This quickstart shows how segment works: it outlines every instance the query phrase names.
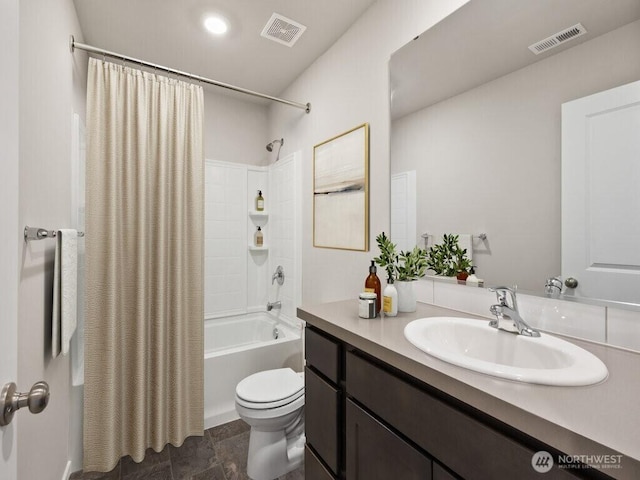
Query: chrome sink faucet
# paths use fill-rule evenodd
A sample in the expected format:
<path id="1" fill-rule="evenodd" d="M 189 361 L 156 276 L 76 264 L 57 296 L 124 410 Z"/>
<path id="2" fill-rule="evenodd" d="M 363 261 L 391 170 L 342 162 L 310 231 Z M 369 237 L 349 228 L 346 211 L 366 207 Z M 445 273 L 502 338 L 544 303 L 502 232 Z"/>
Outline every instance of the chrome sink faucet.
<path id="1" fill-rule="evenodd" d="M 490 312 L 496 316 L 496 320 L 491 320 L 489 326 L 510 332 L 532 337 L 540 337 L 540 332 L 528 325 L 520 315 L 518 309 L 515 289 L 507 287 L 494 287 L 489 290 L 496 293 L 498 304 L 490 306 Z"/>

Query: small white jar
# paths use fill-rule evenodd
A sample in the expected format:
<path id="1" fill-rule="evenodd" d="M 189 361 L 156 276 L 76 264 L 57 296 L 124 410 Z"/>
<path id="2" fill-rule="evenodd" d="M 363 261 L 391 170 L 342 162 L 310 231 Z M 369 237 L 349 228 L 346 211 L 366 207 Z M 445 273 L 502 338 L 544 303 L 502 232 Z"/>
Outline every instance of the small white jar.
<path id="1" fill-rule="evenodd" d="M 377 294 L 370 292 L 364 292 L 359 295 L 359 317 L 367 319 L 372 319 L 376 317 L 378 312 L 377 313 L 376 308 Z"/>

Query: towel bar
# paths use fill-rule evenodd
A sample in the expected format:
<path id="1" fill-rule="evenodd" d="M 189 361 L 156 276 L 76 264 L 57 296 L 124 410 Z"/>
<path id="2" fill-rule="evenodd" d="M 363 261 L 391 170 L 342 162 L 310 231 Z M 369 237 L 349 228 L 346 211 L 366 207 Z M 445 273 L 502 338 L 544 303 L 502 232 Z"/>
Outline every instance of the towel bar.
<path id="1" fill-rule="evenodd" d="M 42 228 L 25 226 L 24 231 L 24 236 L 25 242 L 32 240 L 40 240 L 48 238 L 55 238 L 57 234 L 57 230 L 47 230 Z M 84 232 L 78 231 L 78 237 L 84 237 Z"/>
<path id="2" fill-rule="evenodd" d="M 477 234 L 473 234 L 472 236 L 472 240 L 474 239 L 478 239 L 484 242 L 487 240 L 487 234 L 485 233 L 481 233 Z M 425 247 L 426 250 L 428 248 L 429 238 L 431 236 L 429 233 L 426 232 L 420 236 L 424 239 Z"/>

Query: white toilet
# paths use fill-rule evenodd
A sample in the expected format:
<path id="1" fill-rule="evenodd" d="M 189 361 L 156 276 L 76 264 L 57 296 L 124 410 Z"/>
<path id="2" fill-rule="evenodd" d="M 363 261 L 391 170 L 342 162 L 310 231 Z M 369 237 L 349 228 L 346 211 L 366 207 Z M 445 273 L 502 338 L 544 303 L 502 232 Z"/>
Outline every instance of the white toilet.
<path id="1" fill-rule="evenodd" d="M 295 372 L 290 367 L 255 373 L 237 383 L 235 401 L 236 410 L 241 418 L 251 426 L 248 458 L 247 473 L 252 480 L 273 480 L 302 465 L 303 461 L 305 439 L 304 432 L 304 374 Z"/>

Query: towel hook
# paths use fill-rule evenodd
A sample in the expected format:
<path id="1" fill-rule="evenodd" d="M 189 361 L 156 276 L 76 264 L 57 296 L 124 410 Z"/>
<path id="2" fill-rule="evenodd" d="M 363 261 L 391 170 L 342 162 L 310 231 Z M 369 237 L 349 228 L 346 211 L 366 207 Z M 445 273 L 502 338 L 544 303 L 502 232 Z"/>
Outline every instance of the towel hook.
<path id="1" fill-rule="evenodd" d="M 426 232 L 421 235 L 421 238 L 425 239 L 424 240 L 424 245 L 425 251 L 428 247 L 429 240 L 430 234 Z"/>

